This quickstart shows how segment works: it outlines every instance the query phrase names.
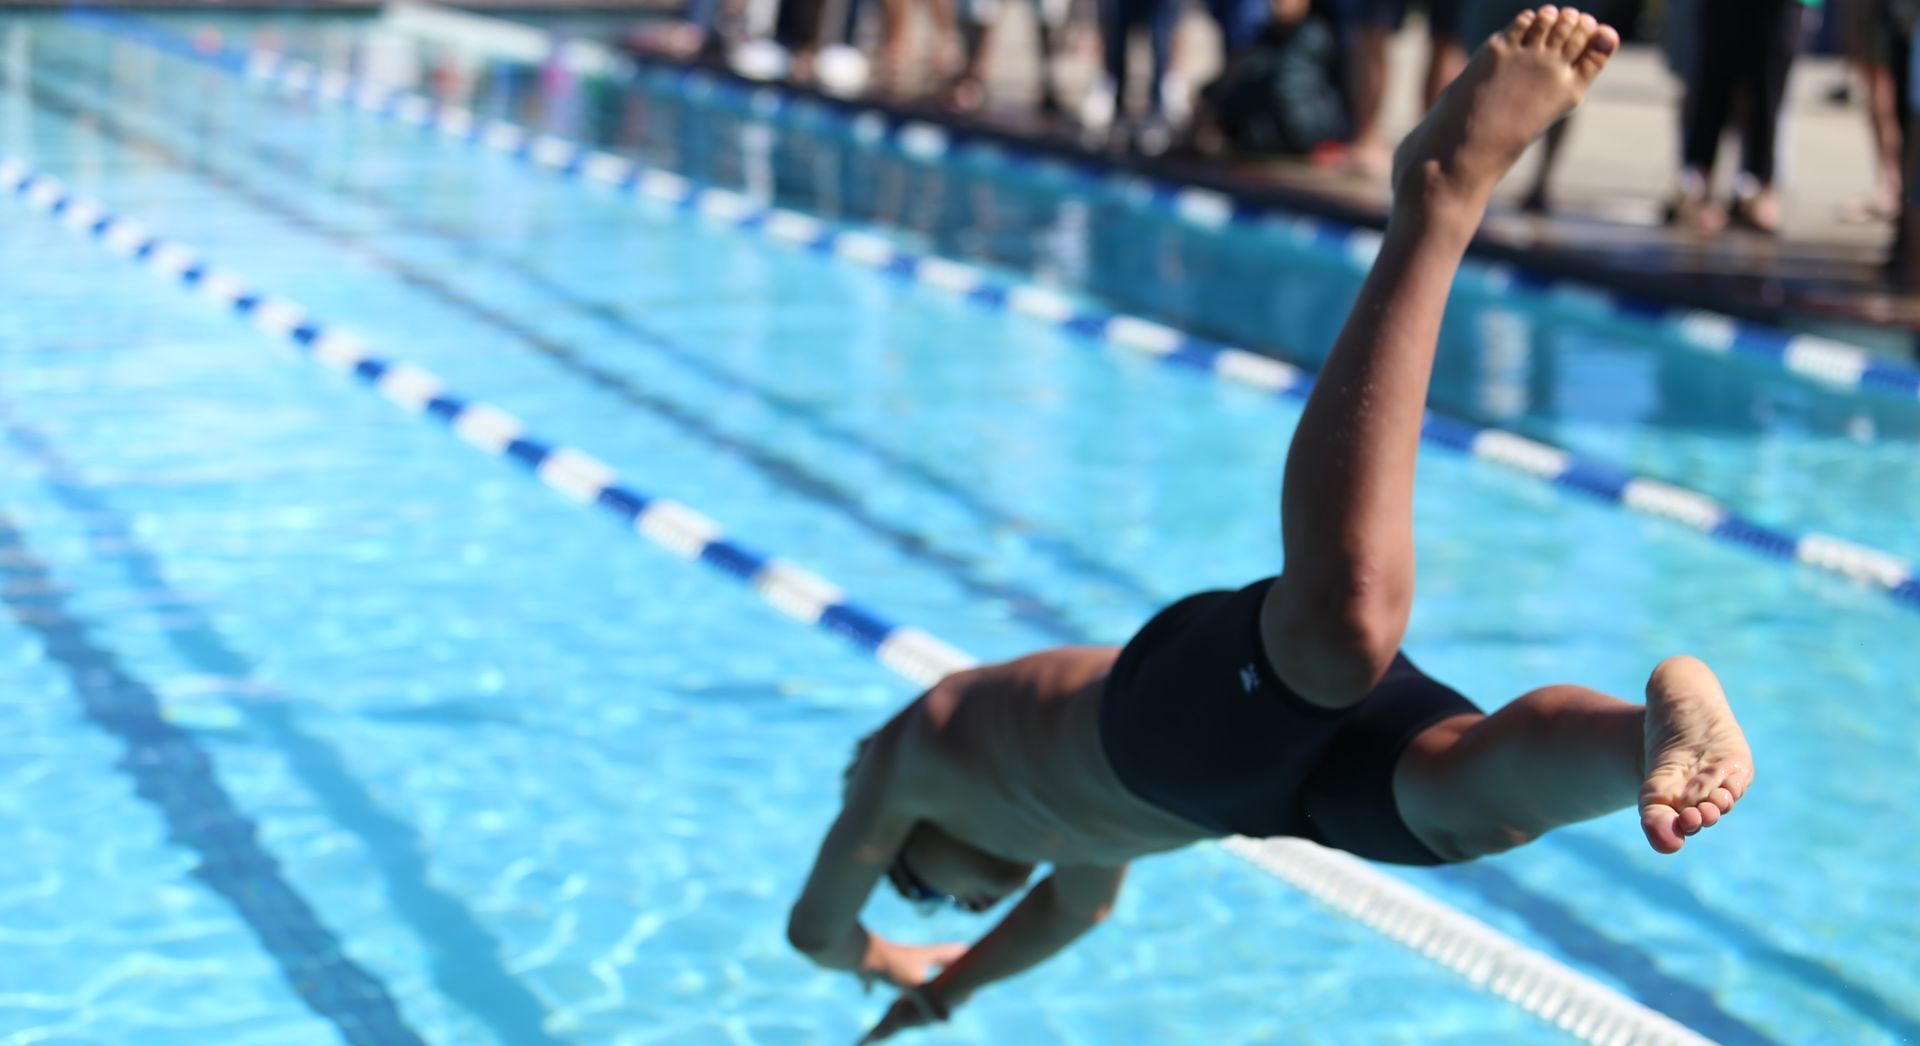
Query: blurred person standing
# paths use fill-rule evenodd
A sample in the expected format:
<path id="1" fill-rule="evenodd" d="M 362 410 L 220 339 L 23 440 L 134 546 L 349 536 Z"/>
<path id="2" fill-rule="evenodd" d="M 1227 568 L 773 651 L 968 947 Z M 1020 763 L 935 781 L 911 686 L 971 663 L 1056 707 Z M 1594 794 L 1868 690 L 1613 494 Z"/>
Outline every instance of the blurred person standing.
<path id="1" fill-rule="evenodd" d="M 976 112 L 984 106 L 987 96 L 988 58 L 996 31 L 1005 18 L 1008 5 L 1004 0 L 957 0 L 960 38 L 964 65 L 947 86 L 942 102 L 950 108 L 963 113 Z M 1054 83 L 1053 66 L 1065 34 L 1071 9 L 1071 0 L 1031 0 L 1035 20 L 1036 60 L 1035 71 L 1039 80 L 1039 111 L 1050 120 L 1060 115 L 1063 110 Z"/>
<path id="2" fill-rule="evenodd" d="M 1899 217 L 1903 190 L 1903 140 L 1910 113 L 1909 84 L 1912 21 L 1920 6 L 1908 0 L 1848 0 L 1839 6 L 1845 23 L 1847 57 L 1865 86 L 1868 116 L 1875 151 L 1876 187 L 1871 197 L 1847 206 L 1842 219 L 1855 223 L 1891 221 Z"/>
<path id="3" fill-rule="evenodd" d="M 1081 121 L 1092 130 L 1105 126 L 1110 148 L 1133 148 L 1152 155 L 1163 152 L 1172 145 L 1172 126 L 1167 114 L 1165 85 L 1172 55 L 1173 31 L 1181 10 L 1180 0 L 1099 0 L 1098 12 L 1103 45 L 1104 79 L 1089 94 L 1081 108 Z M 1146 34 L 1150 51 L 1150 67 L 1146 90 L 1146 113 L 1137 121 L 1128 114 L 1131 93 L 1131 47 L 1136 30 Z"/>
<path id="4" fill-rule="evenodd" d="M 1920 34 L 1920 0 L 1893 0 L 1894 22 L 1889 28 L 1904 48 L 1906 57 L 1904 90 L 1899 95 L 1905 100 L 1907 119 L 1903 129 L 1906 158 L 1904 189 L 1900 196 L 1901 206 L 1889 269 L 1900 280 L 1910 286 L 1920 284 L 1920 118 L 1915 118 L 1920 112 L 1920 50 L 1913 47 L 1916 36 Z M 1916 345 L 1916 355 L 1920 355 L 1920 345 Z"/>
<path id="5" fill-rule="evenodd" d="M 1800 46 L 1810 11 L 1819 9 L 1825 0 L 1695 0 L 1686 8 L 1676 9 L 1676 17 L 1691 17 L 1690 50 L 1682 66 L 1689 71 L 1682 111 L 1682 167 L 1674 194 L 1666 210 L 1667 223 L 1711 234 L 1731 224 L 1768 234 L 1778 233 L 1782 213 L 1775 185 L 1780 117 L 1789 73 Z M 1723 209 L 1711 199 L 1712 174 L 1723 133 L 1733 121 L 1736 100 L 1743 104 L 1741 164 L 1728 206 Z"/>
<path id="6" fill-rule="evenodd" d="M 881 34 L 878 50 L 875 85 L 883 94 L 902 94 L 916 85 L 908 83 L 910 59 L 909 53 L 913 0 L 881 0 Z M 924 67 L 931 68 L 935 86 L 944 83 L 962 68 L 961 51 L 958 41 L 959 24 L 955 0 L 926 0 L 926 21 L 930 36 L 930 58 Z"/>
<path id="7" fill-rule="evenodd" d="M 1381 121 L 1383 105 L 1389 83 L 1387 72 L 1389 44 L 1404 22 L 1412 0 L 1342 0 L 1341 20 L 1348 50 L 1349 94 L 1354 135 L 1347 159 L 1351 170 L 1371 177 L 1384 176 L 1388 168 L 1389 155 Z M 1424 109 L 1430 109 L 1441 91 L 1465 67 L 1469 53 L 1460 34 L 1460 19 L 1467 0 L 1423 0 L 1428 23 L 1428 57 L 1422 96 Z M 1493 34 L 1490 28 L 1479 40 Z"/>

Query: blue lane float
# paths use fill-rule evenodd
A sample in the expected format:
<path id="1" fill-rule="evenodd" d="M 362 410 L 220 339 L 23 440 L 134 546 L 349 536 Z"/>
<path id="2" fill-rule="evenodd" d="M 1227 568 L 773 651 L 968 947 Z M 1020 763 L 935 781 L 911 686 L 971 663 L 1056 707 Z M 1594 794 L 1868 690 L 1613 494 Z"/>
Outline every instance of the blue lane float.
<path id="1" fill-rule="evenodd" d="M 730 190 L 702 186 L 681 175 L 551 135 L 533 133 L 510 121 L 480 118 L 470 110 L 272 54 L 196 46 L 183 37 L 124 16 L 83 10 L 72 17 L 280 92 L 339 105 L 498 153 L 561 177 L 673 206 L 727 227 L 881 272 L 896 279 L 952 293 L 984 309 L 1016 313 L 1099 343 L 1140 351 L 1181 369 L 1196 370 L 1287 399 L 1304 400 L 1312 389 L 1310 374 L 1269 356 L 1214 342 L 1157 322 L 1100 309 L 1046 286 L 1007 279 L 986 269 L 911 250 L 873 233 L 849 229 Z M 1700 493 L 1516 434 L 1427 411 L 1423 440 L 1634 512 L 1680 523 L 1730 545 L 1776 560 L 1792 561 L 1878 587 L 1908 609 L 1920 609 L 1920 571 L 1902 557 L 1828 534 L 1789 534 L 1741 516 L 1725 504 Z M 1866 373 L 1866 366 L 1836 366 L 1829 347 L 1748 330 L 1747 345 L 1774 344 L 1800 359 L 1825 359 L 1828 372 Z M 1379 246 L 1379 233 L 1309 222 L 1314 236 L 1331 237 L 1356 258 L 1370 258 Z M 1733 351 L 1744 330 L 1727 317 L 1694 317 L 1686 320 L 1700 337 Z M 903 124 L 891 133 L 910 136 L 921 153 L 945 150 L 945 130 L 929 125 L 912 133 Z M 762 86 L 748 96 L 756 111 L 785 104 L 785 94 Z M 685 75 L 706 78 L 707 90 L 739 90 L 738 85 L 695 69 Z M 889 133 L 879 115 L 869 113 L 868 134 Z M 1208 209 L 1189 198 L 1184 210 L 1197 214 Z"/>
<path id="2" fill-rule="evenodd" d="M 620 480 L 610 466 L 579 450 L 541 440 L 505 409 L 454 395 L 437 376 L 411 363 L 375 356 L 361 340 L 313 317 L 292 301 L 252 289 L 235 273 L 212 265 L 188 247 L 162 238 L 12 158 L 0 157 L 0 191 L 114 253 L 128 257 L 285 341 L 312 360 L 353 377 L 407 412 L 444 424 L 465 443 L 528 468 L 545 485 L 578 503 L 608 511 L 655 544 L 750 584 L 770 606 L 863 648 L 894 673 L 922 686 L 977 662 L 971 656 L 919 629 L 896 625 L 850 600 L 831 581 L 727 538 L 720 524 L 683 504 L 642 492 Z M 1466 978 L 1469 982 L 1589 1042 L 1704 1046 L 1708 1041 L 1690 1029 L 1349 855 L 1291 838 L 1257 840 L 1237 837 L 1224 842 L 1224 848 L 1323 903 Z"/>

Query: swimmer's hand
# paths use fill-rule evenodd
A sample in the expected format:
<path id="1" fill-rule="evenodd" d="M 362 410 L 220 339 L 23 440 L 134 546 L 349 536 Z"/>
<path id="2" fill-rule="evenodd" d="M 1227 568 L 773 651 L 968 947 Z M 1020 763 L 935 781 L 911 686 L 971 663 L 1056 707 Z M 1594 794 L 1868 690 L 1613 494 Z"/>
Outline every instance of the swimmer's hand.
<path id="1" fill-rule="evenodd" d="M 906 988 L 881 1021 L 860 1040 L 861 1046 L 882 1041 L 901 1031 L 947 1021 L 951 1015 L 951 1009 L 933 981 L 919 986 Z"/>
<path id="2" fill-rule="evenodd" d="M 869 990 L 879 980 L 897 987 L 912 989 L 922 986 L 938 972 L 959 958 L 970 946 L 959 942 L 934 945 L 907 945 L 888 941 L 876 934 L 870 934 L 865 958 L 857 972 Z"/>

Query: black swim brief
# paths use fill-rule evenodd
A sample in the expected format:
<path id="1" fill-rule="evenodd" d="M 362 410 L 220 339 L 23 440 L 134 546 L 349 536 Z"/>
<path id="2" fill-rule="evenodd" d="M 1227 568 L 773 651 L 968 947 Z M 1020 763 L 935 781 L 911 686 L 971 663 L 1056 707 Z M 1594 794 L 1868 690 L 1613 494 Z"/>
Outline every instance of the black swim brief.
<path id="1" fill-rule="evenodd" d="M 1280 681 L 1264 655 L 1259 633 L 1259 614 L 1271 577 L 1237 592 L 1213 591 L 1188 597 L 1155 616 L 1122 650 L 1109 678 L 1101 712 L 1101 735 L 1109 759 L 1122 784 L 1150 803 L 1223 834 L 1302 837 L 1375 861 L 1420 865 L 1444 863 L 1409 831 L 1393 798 L 1394 765 L 1419 732 L 1449 716 L 1480 711 L 1470 700 L 1427 676 L 1400 654 L 1376 688 L 1360 704 L 1339 711 L 1310 704 Z"/>

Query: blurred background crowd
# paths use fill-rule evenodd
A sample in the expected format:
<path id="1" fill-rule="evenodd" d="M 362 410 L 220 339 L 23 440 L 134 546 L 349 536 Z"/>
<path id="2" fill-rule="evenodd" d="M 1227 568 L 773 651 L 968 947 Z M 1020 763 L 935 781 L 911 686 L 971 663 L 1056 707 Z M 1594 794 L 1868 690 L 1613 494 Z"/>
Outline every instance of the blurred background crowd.
<path id="1" fill-rule="evenodd" d="M 1107 149 L 1233 164 L 1293 162 L 1359 182 L 1383 182 L 1391 155 L 1382 102 L 1400 77 L 1414 80 L 1422 103 L 1428 105 L 1464 65 L 1471 50 L 1532 0 L 899 0 L 690 0 L 679 20 L 634 35 L 635 49 L 723 63 L 752 78 L 782 78 L 840 95 L 862 94 L 1015 120 Z M 1872 137 L 1873 191 L 1847 203 L 1838 221 L 1895 226 L 1890 275 L 1911 274 L 1904 208 L 1920 148 L 1907 149 L 1914 83 L 1912 42 L 1920 0 L 1593 0 L 1582 6 L 1619 28 L 1628 42 L 1656 48 L 1681 86 L 1673 119 L 1679 161 L 1658 217 L 1674 228 L 1705 237 L 1733 228 L 1774 235 L 1781 229 L 1782 111 L 1795 58 L 1810 51 L 1845 56 L 1846 71 L 1821 87 L 1835 102 L 1861 105 Z M 1550 134 L 1520 202 L 1528 211 L 1547 213 L 1567 123 Z M 1737 138 L 1731 172 L 1714 177 L 1724 140 Z M 1420 36 L 1419 62 L 1392 43 L 1410 33 Z M 1022 46 L 993 46 L 1011 24 Z"/>

